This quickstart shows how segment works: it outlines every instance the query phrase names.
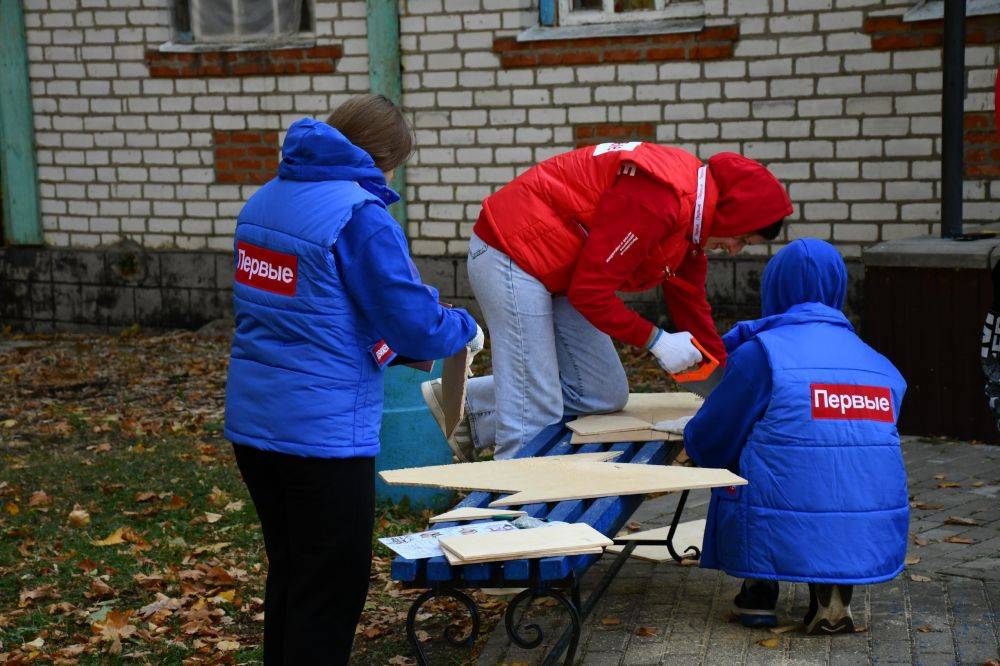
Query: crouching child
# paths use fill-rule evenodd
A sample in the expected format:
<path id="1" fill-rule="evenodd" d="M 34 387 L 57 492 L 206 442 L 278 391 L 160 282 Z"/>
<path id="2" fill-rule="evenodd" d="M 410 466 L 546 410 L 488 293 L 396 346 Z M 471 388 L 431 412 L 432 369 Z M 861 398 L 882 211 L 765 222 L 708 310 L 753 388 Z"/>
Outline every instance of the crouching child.
<path id="1" fill-rule="evenodd" d="M 904 567 L 909 517 L 907 482 L 896 423 L 907 384 L 894 366 L 860 339 L 841 310 L 846 293 L 847 269 L 838 252 L 828 243 L 807 238 L 790 243 L 771 260 L 764 271 L 761 288 L 763 319 L 741 322 L 723 337 L 729 354 L 725 376 L 684 430 L 686 451 L 699 466 L 727 468 L 749 480 L 749 485 L 713 490 L 700 565 L 745 579 L 735 601 L 735 612 L 745 626 L 775 626 L 779 580 L 809 583 L 810 603 L 804 622 L 808 634 L 853 632 L 850 604 L 854 585 L 877 583 L 896 577 Z"/>

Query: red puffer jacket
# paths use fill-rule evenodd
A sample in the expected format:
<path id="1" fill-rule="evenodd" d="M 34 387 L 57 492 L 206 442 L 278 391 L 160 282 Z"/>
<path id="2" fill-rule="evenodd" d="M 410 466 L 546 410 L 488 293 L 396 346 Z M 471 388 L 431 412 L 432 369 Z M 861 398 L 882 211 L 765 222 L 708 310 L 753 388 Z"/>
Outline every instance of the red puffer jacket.
<path id="1" fill-rule="evenodd" d="M 555 294 L 568 293 L 574 301 L 574 286 L 586 282 L 589 291 L 603 281 L 610 296 L 615 291 L 644 291 L 662 283 L 675 322 L 681 327 L 686 313 L 672 311 L 675 306 L 698 311 L 699 331 L 691 331 L 715 354 L 724 359 L 724 349 L 711 322 L 710 309 L 704 297 L 704 258 L 700 247 L 691 241 L 700 159 L 681 149 L 640 142 L 587 146 L 541 162 L 486 199 L 474 231 L 486 243 L 502 251 Z M 759 163 L 732 153 L 721 153 L 708 161 L 700 246 L 710 236 L 739 236 L 766 226 L 793 212 L 783 186 Z M 629 232 L 636 229 L 635 210 L 607 205 L 619 176 L 638 173 L 658 191 L 650 194 L 645 213 L 655 219 L 655 237 L 635 245 L 645 254 L 628 258 L 628 275 L 616 275 L 611 262 L 628 250 Z M 653 325 L 629 310 L 632 319 L 615 323 L 599 321 L 596 307 L 589 312 L 576 306 L 598 328 L 630 344 L 643 345 Z M 621 238 L 626 247 L 590 247 L 598 244 L 617 243 Z M 624 191 L 625 196 L 643 196 L 634 186 Z M 607 256 L 607 261 L 581 261 L 581 257 Z M 687 299 L 670 299 L 670 294 L 686 291 Z M 678 277 L 695 278 L 698 284 L 683 284 Z M 626 310 L 620 300 L 614 309 Z"/>

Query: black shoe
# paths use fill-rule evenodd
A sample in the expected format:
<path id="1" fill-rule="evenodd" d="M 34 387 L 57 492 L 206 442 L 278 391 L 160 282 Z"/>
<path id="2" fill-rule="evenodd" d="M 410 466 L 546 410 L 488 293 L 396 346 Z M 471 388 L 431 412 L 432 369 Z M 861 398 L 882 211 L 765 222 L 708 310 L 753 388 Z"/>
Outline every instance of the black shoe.
<path id="1" fill-rule="evenodd" d="M 734 611 L 743 626 L 752 628 L 767 627 L 773 627 L 777 625 L 777 617 L 775 611 L 779 594 L 778 581 L 747 579 L 743 583 L 740 591 L 734 599 Z"/>
<path id="2" fill-rule="evenodd" d="M 809 583 L 810 603 L 809 609 L 803 621 L 806 633 L 813 635 L 824 635 L 846 633 L 854 633 L 854 626 L 850 606 L 854 586 L 844 585 L 820 584 Z"/>

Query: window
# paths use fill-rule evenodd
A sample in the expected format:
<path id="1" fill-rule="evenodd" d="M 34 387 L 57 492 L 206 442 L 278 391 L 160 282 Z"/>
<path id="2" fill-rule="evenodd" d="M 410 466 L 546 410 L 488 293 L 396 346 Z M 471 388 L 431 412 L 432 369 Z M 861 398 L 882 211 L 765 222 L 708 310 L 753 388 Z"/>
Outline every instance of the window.
<path id="1" fill-rule="evenodd" d="M 921 0 L 904 14 L 903 22 L 911 22 L 942 19 L 944 11 L 944 0 Z M 1000 0 L 968 0 L 966 6 L 966 15 L 970 17 L 974 16 L 1000 13 Z"/>
<path id="2" fill-rule="evenodd" d="M 558 0 L 558 23 L 563 26 L 619 22 L 644 22 L 663 19 L 696 19 L 704 17 L 704 2 L 687 0 Z"/>
<path id="3" fill-rule="evenodd" d="M 313 32 L 313 14 L 310 0 L 174 0 L 174 15 L 175 41 L 183 43 L 236 44 L 292 41 L 297 38 L 311 36 Z"/>

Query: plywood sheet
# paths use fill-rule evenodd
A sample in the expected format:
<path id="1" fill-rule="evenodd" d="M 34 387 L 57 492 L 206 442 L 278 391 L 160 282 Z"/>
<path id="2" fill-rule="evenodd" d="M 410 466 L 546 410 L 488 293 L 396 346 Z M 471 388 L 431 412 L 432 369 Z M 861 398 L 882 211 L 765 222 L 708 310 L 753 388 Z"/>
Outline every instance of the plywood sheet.
<path id="1" fill-rule="evenodd" d="M 499 509 L 468 507 L 462 507 L 431 517 L 429 521 L 431 523 L 475 520 L 491 518 L 516 517 L 526 515 L 526 512 L 512 509 Z"/>
<path id="2" fill-rule="evenodd" d="M 467 347 L 463 347 L 460 351 L 444 360 L 442 370 L 442 397 L 445 420 L 445 437 L 450 440 L 458 426 L 464 416 L 466 391 L 469 368 L 472 358 Z"/>
<path id="3" fill-rule="evenodd" d="M 692 489 L 745 485 L 747 481 L 727 470 L 623 463 L 584 463 L 577 467 L 559 469 L 556 474 L 529 484 L 522 484 L 526 489 L 491 502 L 490 507 L 523 505 L 536 503 L 611 496 L 634 495 L 677 491 Z"/>
<path id="4" fill-rule="evenodd" d="M 746 484 L 745 480 L 727 470 L 603 462 L 619 454 L 615 451 L 557 456 L 550 456 L 383 471 L 379 475 L 390 485 L 407 485 L 490 491 L 497 493 L 514 493 L 490 503 L 490 507 L 512 506 L 543 502 L 625 495 L 633 495 Z"/>
<path id="5" fill-rule="evenodd" d="M 695 546 L 700 550 L 702 546 L 706 522 L 705 518 L 679 523 L 673 541 L 675 551 L 682 555 L 689 546 Z M 631 556 L 636 558 L 655 562 L 674 561 L 666 546 L 637 546 L 632 552 Z M 617 536 L 615 540 L 665 540 L 670 527 L 663 527 L 624 535 Z M 607 548 L 608 552 L 616 553 L 621 552 L 625 546 L 614 545 Z"/>
<path id="6" fill-rule="evenodd" d="M 443 551 L 452 563 L 460 564 L 517 559 L 526 559 L 564 554 L 599 553 L 605 547 L 611 545 L 612 541 L 589 525 L 584 523 L 565 524 L 531 529 L 442 537 L 439 542 Z"/>
<path id="7" fill-rule="evenodd" d="M 595 443 L 619 441 L 648 441 L 681 439 L 677 436 L 652 430 L 652 425 L 659 421 L 693 415 L 701 406 L 703 399 L 693 394 L 683 392 L 679 393 L 631 393 L 625 408 L 618 413 L 599 415 L 590 415 L 578 418 L 566 425 L 575 433 L 570 441 L 574 444 Z"/>
<path id="8" fill-rule="evenodd" d="M 621 452 L 606 452 L 584 453 L 561 456 L 549 456 L 454 464 L 392 470 L 385 470 L 379 473 L 382 479 L 390 485 L 400 485 L 451 488 L 463 490 L 480 490 L 496 492 L 516 492 L 537 477 L 552 476 L 555 469 L 562 466 L 609 460 L 619 456 Z"/>

